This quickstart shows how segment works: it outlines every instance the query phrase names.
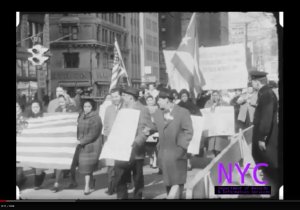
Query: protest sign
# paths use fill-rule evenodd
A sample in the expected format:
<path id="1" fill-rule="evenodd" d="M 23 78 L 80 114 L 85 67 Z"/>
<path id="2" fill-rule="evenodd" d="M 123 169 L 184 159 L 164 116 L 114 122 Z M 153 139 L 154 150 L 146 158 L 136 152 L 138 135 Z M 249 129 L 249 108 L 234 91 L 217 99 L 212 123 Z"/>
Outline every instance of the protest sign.
<path id="1" fill-rule="evenodd" d="M 191 116 L 193 127 L 193 136 L 191 141 L 188 147 L 188 153 L 194 154 L 195 155 L 199 154 L 201 140 L 203 128 L 203 118 L 200 116 Z"/>
<path id="2" fill-rule="evenodd" d="M 203 88 L 205 90 L 211 90 L 232 89 L 243 88 L 247 87 L 248 75 L 246 64 L 245 48 L 243 44 L 233 44 L 231 45 L 214 47 L 200 48 L 199 51 L 199 62 L 200 68 L 205 78 L 206 84 Z"/>
<path id="3" fill-rule="evenodd" d="M 245 49 L 243 44 L 233 44 L 229 45 L 214 47 L 199 47 L 199 62 L 200 70 L 202 73 L 206 83 L 203 87 L 204 90 L 213 90 L 232 89 L 243 88 L 247 87 L 248 77 L 248 71 L 246 66 L 246 62 Z M 182 89 L 189 89 L 189 84 L 182 76 L 172 63 L 171 60 L 175 52 L 176 51 L 168 50 L 164 50 L 164 56 L 166 65 L 166 69 L 168 74 L 169 83 L 172 89 L 176 89 L 178 92 Z M 176 52 L 178 54 L 184 58 L 184 53 L 180 52 Z M 191 63 L 187 63 L 187 65 L 191 65 Z"/>
<path id="4" fill-rule="evenodd" d="M 140 111 L 132 109 L 121 109 L 118 113 L 111 130 L 106 143 L 105 143 L 99 159 L 109 159 L 125 161 L 129 161 L 132 149 L 132 145 L 136 135 L 139 119 Z"/>
<path id="5" fill-rule="evenodd" d="M 233 106 L 219 106 L 218 108 L 217 106 L 213 112 L 210 108 L 201 109 L 201 113 L 203 114 L 203 122 L 204 126 L 203 127 L 204 131 L 204 135 L 207 137 L 216 136 L 229 135 L 233 135 L 235 126 L 234 123 L 234 110 Z"/>

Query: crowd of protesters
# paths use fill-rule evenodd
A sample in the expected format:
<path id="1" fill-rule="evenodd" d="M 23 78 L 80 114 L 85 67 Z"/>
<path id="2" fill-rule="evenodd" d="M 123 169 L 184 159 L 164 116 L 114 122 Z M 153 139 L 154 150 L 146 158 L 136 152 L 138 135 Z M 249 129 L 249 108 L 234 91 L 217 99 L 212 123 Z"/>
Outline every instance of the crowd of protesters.
<path id="1" fill-rule="evenodd" d="M 182 188 L 186 178 L 186 170 L 191 170 L 193 166 L 190 161 L 193 155 L 186 153 L 187 143 L 191 140 L 192 132 L 190 115 L 202 116 L 200 109 L 207 108 L 214 109 L 218 106 L 234 106 L 235 132 L 246 128 L 252 125 L 257 104 L 258 91 L 249 83 L 247 88 L 223 91 L 203 91 L 193 98 L 188 90 L 184 89 L 179 91 L 161 86 L 156 87 L 155 83 L 151 83 L 139 89 L 129 87 L 112 89 L 98 108 L 94 100 L 83 100 L 81 96 L 84 95 L 82 89 L 77 89 L 75 98 L 71 98 L 62 87 L 56 87 L 56 97 L 50 101 L 48 97 L 43 97 L 44 101 L 32 100 L 28 106 L 25 94 L 17 99 L 17 133 L 21 132 L 27 125 L 26 119 L 43 117 L 44 112 L 79 112 L 77 138 L 80 143 L 76 148 L 70 170 L 65 171 L 55 170 L 55 181 L 52 191 L 57 192 L 62 189 L 59 184 L 62 175 L 66 177 L 71 174 L 69 188 L 76 188 L 78 184 L 75 178 L 76 168 L 85 178 L 84 195 L 90 194 L 95 186 L 95 180 L 92 173 L 97 169 L 101 149 L 107 140 L 113 124 L 119 110 L 125 107 L 140 110 L 141 114 L 138 127 L 137 136 L 134 142 L 132 156 L 129 162 L 125 163 L 121 161 L 107 160 L 101 163 L 102 167 L 107 167 L 108 180 L 106 193 L 110 195 L 116 193 L 119 200 L 128 198 L 127 189 L 132 180 L 134 185 L 134 198 L 143 198 L 143 189 L 144 185 L 143 170 L 145 154 L 149 159 L 149 165 L 163 175 L 167 194 L 173 185 L 177 184 Z M 180 114 L 177 120 L 188 127 L 169 127 L 170 136 L 182 138 L 183 151 L 179 150 L 173 142 L 168 142 L 166 135 L 161 137 L 160 119 L 157 113 L 162 110 L 167 119 L 172 117 L 174 109 Z M 216 157 L 230 142 L 229 136 L 213 136 L 206 139 L 200 150 L 205 149 L 207 157 Z M 34 169 L 35 176 L 34 189 L 39 190 L 45 178 L 45 169 Z M 22 185 L 26 179 L 18 167 L 17 174 L 18 184 Z M 270 86 L 278 97 L 277 84 L 271 81 Z M 162 148 L 169 152 L 173 155 L 166 156 L 159 152 Z M 182 135 L 173 129 L 186 129 Z M 182 152 L 180 160 L 174 158 Z M 161 138 L 165 138 L 164 145 L 160 143 Z M 190 139 L 185 139 L 185 134 Z M 164 111 L 170 109 L 169 113 Z"/>

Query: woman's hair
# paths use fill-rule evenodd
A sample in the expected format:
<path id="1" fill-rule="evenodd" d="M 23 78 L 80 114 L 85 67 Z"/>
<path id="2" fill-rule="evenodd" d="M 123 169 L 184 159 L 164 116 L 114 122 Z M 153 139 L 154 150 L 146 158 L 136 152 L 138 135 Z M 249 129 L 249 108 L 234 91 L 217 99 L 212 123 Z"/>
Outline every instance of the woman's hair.
<path id="1" fill-rule="evenodd" d="M 179 95 L 176 89 L 172 89 L 171 91 L 173 96 L 175 93 L 178 97 Z"/>
<path id="2" fill-rule="evenodd" d="M 35 117 L 36 115 L 43 116 L 43 107 L 41 102 L 37 100 L 33 100 L 35 101 L 32 101 L 30 105 L 30 109 L 28 111 L 28 117 Z M 32 106 L 35 102 L 36 103 L 39 105 L 40 109 L 39 113 L 35 114 L 34 114 L 32 110 Z"/>
<path id="3" fill-rule="evenodd" d="M 37 100 L 33 100 L 30 105 L 31 106 L 35 103 L 39 104 L 41 111 L 43 107 L 42 108 L 42 103 L 41 102 Z"/>
<path id="4" fill-rule="evenodd" d="M 120 96 L 121 94 L 122 96 L 122 90 L 119 88 L 118 87 L 111 89 L 111 90 L 109 94 L 111 94 L 115 92 L 118 92 Z M 107 93 L 107 95 L 108 95 L 108 94 Z"/>
<path id="5" fill-rule="evenodd" d="M 86 103 L 90 103 L 92 107 L 92 111 L 96 111 L 97 110 L 97 106 L 96 102 L 92 99 L 84 99 L 81 104 L 81 107 L 83 111 L 84 109 L 84 104 Z"/>
<path id="6" fill-rule="evenodd" d="M 58 98 L 64 98 L 62 99 L 66 100 L 66 97 L 63 95 L 59 95 Z"/>
<path id="7" fill-rule="evenodd" d="M 179 93 L 179 97 L 181 98 L 183 94 L 186 94 L 189 99 L 190 97 L 190 95 L 188 90 L 184 89 L 182 89 Z"/>
<path id="8" fill-rule="evenodd" d="M 151 95 L 148 95 L 146 98 L 147 101 L 149 99 L 147 98 L 151 98 L 153 99 L 155 98 Z"/>
<path id="9" fill-rule="evenodd" d="M 140 93 L 141 91 L 144 96 L 145 93 L 145 89 L 144 88 L 140 88 L 139 91 Z"/>

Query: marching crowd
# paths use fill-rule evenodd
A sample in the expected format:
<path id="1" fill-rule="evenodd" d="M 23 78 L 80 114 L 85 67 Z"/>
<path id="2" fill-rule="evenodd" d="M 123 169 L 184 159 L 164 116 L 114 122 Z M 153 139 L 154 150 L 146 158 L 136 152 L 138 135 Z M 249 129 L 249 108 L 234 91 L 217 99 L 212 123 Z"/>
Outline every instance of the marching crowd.
<path id="1" fill-rule="evenodd" d="M 85 178 L 84 195 L 90 194 L 95 186 L 95 180 L 93 173 L 99 165 L 107 168 L 108 180 L 106 193 L 110 195 L 116 193 L 118 199 L 128 199 L 128 185 L 133 179 L 134 191 L 134 199 L 143 199 L 144 178 L 143 173 L 144 159 L 148 156 L 150 160 L 150 167 L 159 169 L 157 173 L 161 174 L 168 194 L 172 186 L 179 185 L 182 199 L 183 187 L 186 181 L 187 171 L 198 165 L 191 165 L 192 155 L 186 152 L 193 135 L 191 115 L 202 116 L 200 109 L 207 108 L 213 110 L 218 106 L 233 106 L 235 113 L 235 130 L 244 129 L 252 125 L 258 125 L 257 135 L 258 141 L 253 142 L 254 151 L 258 153 L 267 147 L 270 143 L 262 144 L 261 140 L 268 140 L 269 134 L 266 130 L 262 135 L 260 129 L 271 129 L 269 128 L 262 128 L 259 119 L 265 113 L 255 114 L 256 108 L 260 106 L 261 88 L 265 86 L 269 89 L 273 89 L 274 98 L 278 99 L 278 92 L 276 84 L 272 83 L 267 84 L 260 79 L 266 76 L 260 73 L 253 73 L 252 79 L 247 88 L 224 91 L 203 91 L 196 97 L 191 97 L 191 93 L 185 89 L 178 92 L 174 89 L 162 87 L 156 87 L 154 82 L 145 87 L 140 89 L 129 87 L 112 89 L 99 108 L 93 99 L 81 99 L 82 90 L 78 89 L 76 97 L 72 99 L 61 86 L 56 88 L 56 98 L 50 101 L 46 110 L 44 110 L 42 103 L 36 100 L 32 101 L 29 109 L 24 112 L 24 105 L 17 102 L 17 135 L 26 127 L 26 119 L 31 118 L 43 117 L 45 111 L 49 113 L 58 112 L 79 112 L 78 120 L 77 139 L 79 143 L 75 150 L 72 164 L 69 170 L 55 170 L 53 177 L 55 181 L 52 191 L 57 192 L 62 189 L 59 184 L 61 178 L 70 176 L 70 183 L 68 188 L 77 188 L 76 174 L 77 166 L 79 173 L 83 174 Z M 106 160 L 98 164 L 98 159 L 104 144 L 107 140 L 118 112 L 121 108 L 128 108 L 140 110 L 137 132 L 132 148 L 130 161 Z M 214 136 L 206 139 L 200 147 L 199 155 L 214 158 L 230 143 L 230 136 Z M 45 169 L 34 169 L 35 175 L 35 190 L 39 189 L 45 178 Z M 17 183 L 22 185 L 25 179 L 20 168 L 17 172 Z M 253 154 L 255 161 L 257 155 Z M 273 119 L 272 115 L 267 117 Z"/>

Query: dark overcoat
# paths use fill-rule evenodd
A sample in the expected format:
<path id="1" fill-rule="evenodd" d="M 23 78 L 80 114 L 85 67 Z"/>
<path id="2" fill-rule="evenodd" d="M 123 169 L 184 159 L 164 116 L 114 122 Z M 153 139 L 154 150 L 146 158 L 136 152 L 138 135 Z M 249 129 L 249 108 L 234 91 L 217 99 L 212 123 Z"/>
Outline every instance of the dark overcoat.
<path id="1" fill-rule="evenodd" d="M 82 174 L 89 174 L 93 172 L 96 168 L 98 163 L 99 156 L 101 151 L 101 139 L 102 123 L 98 113 L 99 112 L 93 111 L 85 115 L 83 111 L 79 116 L 78 121 L 77 134 L 77 138 L 82 146 L 79 156 L 79 172 Z"/>
<path id="2" fill-rule="evenodd" d="M 277 119 L 278 109 L 277 98 L 271 88 L 265 85 L 258 91 L 257 106 L 254 113 L 252 145 L 252 154 L 254 159 L 256 163 L 260 162 L 261 163 L 263 162 L 269 164 L 269 167 L 278 168 L 278 124 Z M 258 141 L 265 141 L 266 145 L 266 151 L 260 151 Z"/>
<path id="3" fill-rule="evenodd" d="M 153 114 L 155 126 L 159 133 L 158 158 L 159 164 L 162 169 L 163 173 L 163 178 L 165 186 L 170 186 L 174 185 L 183 184 L 186 182 L 187 174 L 187 149 L 193 135 L 192 121 L 188 110 L 177 105 L 174 105 L 174 107 L 170 114 L 174 118 L 169 120 L 165 120 L 164 117 L 163 112 L 159 109 Z"/>

